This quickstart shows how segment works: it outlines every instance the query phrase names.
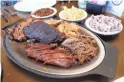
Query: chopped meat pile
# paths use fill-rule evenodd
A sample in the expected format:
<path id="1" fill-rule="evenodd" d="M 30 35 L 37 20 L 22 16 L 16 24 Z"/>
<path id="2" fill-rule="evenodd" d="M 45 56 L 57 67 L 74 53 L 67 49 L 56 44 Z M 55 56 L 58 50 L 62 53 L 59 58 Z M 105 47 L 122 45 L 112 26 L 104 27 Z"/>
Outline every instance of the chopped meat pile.
<path id="1" fill-rule="evenodd" d="M 34 40 L 38 41 L 42 43 L 46 43 L 44 44 L 48 43 L 47 44 L 55 42 L 59 42 L 58 41 L 60 42 L 64 40 L 66 38 L 59 32 L 58 32 L 51 27 L 47 24 L 41 21 L 39 21 L 34 23 L 33 23 L 28 26 L 24 27 L 24 30 L 23 31 L 26 36 L 31 39 L 36 39 Z"/>
<path id="2" fill-rule="evenodd" d="M 91 59 L 97 55 L 98 50 L 97 43 L 91 36 L 85 35 L 81 35 L 72 39 L 66 39 L 62 44 L 63 46 L 70 50 L 70 53 L 71 51 L 78 60 L 80 64 L 83 64 L 84 61 L 88 59 L 90 60 L 91 57 Z"/>
<path id="3" fill-rule="evenodd" d="M 80 26 L 79 26 L 75 23 L 71 23 L 67 22 L 63 21 L 65 22 L 60 22 L 62 23 L 58 25 L 57 29 L 61 32 L 65 34 L 66 36 L 70 38 L 76 36 L 80 34 L 79 31 Z"/>
<path id="4" fill-rule="evenodd" d="M 26 37 L 23 32 L 23 28 L 28 25 L 32 23 L 37 21 L 41 21 L 41 20 L 29 18 L 29 19 L 23 21 L 14 26 L 15 27 L 10 28 L 7 30 L 9 35 L 10 35 L 10 39 L 20 41 L 26 40 Z"/>
<path id="5" fill-rule="evenodd" d="M 70 67 L 72 64 L 76 63 L 75 58 L 73 56 L 69 55 L 69 52 L 68 54 L 64 48 L 56 48 L 57 45 L 55 44 L 51 44 L 49 45 L 45 44 L 41 44 L 35 43 L 37 44 L 31 44 L 26 50 L 28 58 L 29 57 L 33 58 L 37 61 L 43 61 L 45 65 L 46 64 L 50 64 L 58 66 L 68 68 L 66 67 Z"/>

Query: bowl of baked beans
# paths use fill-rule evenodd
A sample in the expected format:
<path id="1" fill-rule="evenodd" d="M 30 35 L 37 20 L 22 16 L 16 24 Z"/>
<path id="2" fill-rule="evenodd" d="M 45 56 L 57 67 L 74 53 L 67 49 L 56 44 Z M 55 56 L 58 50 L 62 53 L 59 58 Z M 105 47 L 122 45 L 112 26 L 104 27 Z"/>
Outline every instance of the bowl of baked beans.
<path id="1" fill-rule="evenodd" d="M 37 9 L 31 12 L 31 16 L 34 18 L 49 18 L 54 16 L 57 12 L 57 10 L 56 9 L 52 7 L 47 7 L 49 8 L 43 8 Z"/>

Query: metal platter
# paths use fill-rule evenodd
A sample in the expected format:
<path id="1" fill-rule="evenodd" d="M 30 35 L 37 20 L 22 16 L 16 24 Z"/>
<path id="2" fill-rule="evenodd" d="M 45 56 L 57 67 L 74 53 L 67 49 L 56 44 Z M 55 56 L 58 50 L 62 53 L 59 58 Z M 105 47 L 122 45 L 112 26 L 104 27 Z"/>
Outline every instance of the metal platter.
<path id="1" fill-rule="evenodd" d="M 24 43 L 20 43 L 13 41 L 10 40 L 8 35 L 6 34 L 4 38 L 3 45 L 3 46 L 8 57 L 15 63 L 21 67 L 27 70 L 36 74 L 48 77 L 55 78 L 74 78 L 83 76 L 91 74 L 96 74 L 105 76 L 111 78 L 115 77 L 114 76 L 116 65 L 117 53 L 117 49 L 115 47 L 111 46 L 104 42 L 99 38 L 91 32 L 84 28 L 80 28 L 81 33 L 85 33 L 91 35 L 97 42 L 99 49 L 99 51 L 98 56 L 91 61 L 79 66 L 72 67 L 65 69 L 67 68 L 62 68 L 50 65 L 44 65 L 43 63 L 39 62 L 37 62 L 31 59 L 26 56 L 25 47 L 26 44 Z M 109 60 L 108 58 L 113 58 L 113 60 Z M 110 57 L 111 55 L 110 54 L 114 55 L 111 57 Z M 114 52 L 109 52 L 112 50 Z M 107 49 L 108 47 L 109 49 L 109 50 Z"/>

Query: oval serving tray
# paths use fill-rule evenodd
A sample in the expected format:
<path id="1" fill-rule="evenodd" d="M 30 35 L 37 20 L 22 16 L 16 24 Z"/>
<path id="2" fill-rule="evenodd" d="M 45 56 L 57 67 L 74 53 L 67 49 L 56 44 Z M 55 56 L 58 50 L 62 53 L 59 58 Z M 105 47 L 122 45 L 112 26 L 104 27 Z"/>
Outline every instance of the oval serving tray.
<path id="1" fill-rule="evenodd" d="M 96 40 L 98 44 L 99 50 L 98 56 L 94 59 L 91 61 L 79 66 L 67 68 L 66 70 L 66 68 L 62 68 L 50 65 L 44 65 L 43 63 L 37 62 L 27 57 L 25 51 L 24 52 L 25 48 L 25 43 L 18 43 L 14 41 L 11 41 L 6 33 L 6 35 L 5 35 L 3 43 L 3 46 L 8 57 L 15 63 L 21 67 L 36 74 L 48 77 L 55 78 L 72 78 L 79 77 L 91 74 L 98 74 L 112 78 L 114 77 L 115 70 L 116 64 L 116 60 L 117 57 L 112 56 L 116 59 L 111 60 L 113 62 L 110 62 L 110 61 L 106 63 L 107 60 L 110 55 L 107 54 L 111 53 L 108 51 L 107 47 L 109 47 L 107 43 L 107 46 L 106 43 L 105 42 L 103 43 L 98 37 L 86 29 L 85 28 L 81 28 L 81 33 L 85 33 L 90 35 L 94 37 Z M 116 48 L 112 47 L 110 47 L 109 50 L 115 50 L 112 52 L 110 52 L 116 55 L 114 56 L 117 56 L 117 52 Z M 114 68 L 112 69 L 112 64 Z M 110 63 L 111 65 L 107 65 Z M 106 45 L 102 45 L 104 44 Z M 111 67 L 111 71 L 110 69 Z"/>

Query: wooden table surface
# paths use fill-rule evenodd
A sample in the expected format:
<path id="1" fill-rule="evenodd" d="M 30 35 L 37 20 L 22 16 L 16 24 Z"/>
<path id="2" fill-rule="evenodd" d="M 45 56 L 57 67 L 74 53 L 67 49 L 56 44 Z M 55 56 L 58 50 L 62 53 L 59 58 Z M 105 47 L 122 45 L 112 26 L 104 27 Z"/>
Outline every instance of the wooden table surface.
<path id="1" fill-rule="evenodd" d="M 2 70 L 3 68 L 2 73 L 2 82 L 56 82 L 54 81 L 59 82 L 64 81 L 66 80 L 60 80 L 47 78 L 42 76 L 38 76 L 24 70 L 20 68 L 16 65 L 13 63 L 12 62 L 6 55 L 2 47 L 1 50 L 1 54 Z M 107 42 L 109 43 L 116 46 L 118 49 L 118 58 L 117 65 L 116 74 L 114 79 L 120 78 L 120 77 L 124 76 L 124 29 L 116 38 L 110 41 Z M 12 16 L 6 12 L 3 12 L 5 16 L 9 19 L 9 24 L 10 24 L 16 21 L 21 18 L 25 18 L 29 17 L 29 13 L 27 13 L 17 12 L 17 16 Z M 96 81 L 90 81 L 90 79 L 89 77 L 89 81 L 88 81 L 83 78 L 80 80 L 71 80 L 73 82 L 112 82 L 112 80 L 105 80 L 105 78 L 98 77 L 97 79 L 96 77 Z M 59 2 L 57 2 L 56 7 L 59 13 L 60 9 L 61 11 L 61 6 L 64 5 L 66 5 L 70 7 L 73 5 L 77 6 L 77 2 L 74 2 L 62 4 Z M 4 26 L 8 25 L 1 17 L 1 26 L 2 24 L 1 28 L 6 27 Z M 121 17 L 121 19 L 124 26 L 124 16 Z M 2 39 L 1 42 L 3 39 L 4 34 L 2 31 L 1 35 Z M 12 7 L 8 7 L 12 9 L 14 7 L 10 6 Z M 66 81 L 69 82 L 70 80 Z M 109 15 L 111 15 L 110 13 Z M 58 16 L 58 13 L 57 14 Z"/>

